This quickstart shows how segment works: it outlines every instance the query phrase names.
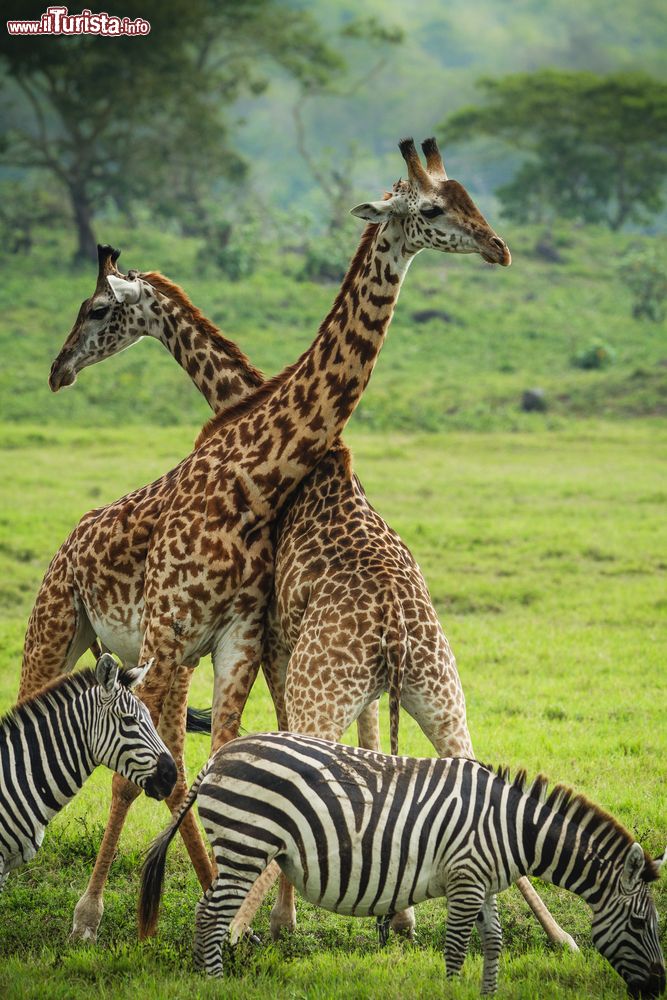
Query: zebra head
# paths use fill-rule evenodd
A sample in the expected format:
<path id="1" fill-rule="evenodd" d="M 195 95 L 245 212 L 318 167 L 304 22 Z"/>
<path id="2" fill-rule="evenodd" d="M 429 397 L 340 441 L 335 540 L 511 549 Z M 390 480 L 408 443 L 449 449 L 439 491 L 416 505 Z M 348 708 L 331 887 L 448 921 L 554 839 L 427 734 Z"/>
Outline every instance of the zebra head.
<path id="1" fill-rule="evenodd" d="M 96 710 L 93 715 L 90 746 L 96 763 L 103 764 L 140 786 L 150 798 L 163 799 L 172 792 L 178 773 L 174 760 L 156 730 L 147 708 L 130 690 L 140 684 L 152 663 L 152 659 L 146 666 L 128 670 L 120 670 L 114 659 L 107 653 L 97 661 L 96 670 L 97 685 L 92 689 Z"/>
<path id="2" fill-rule="evenodd" d="M 659 941 L 658 916 L 647 883 L 656 879 L 667 853 L 655 862 L 648 860 L 640 844 L 634 843 L 627 852 L 622 868 L 601 905 L 595 908 L 592 925 L 592 936 L 594 945 L 624 979 L 630 996 L 638 998 L 653 998 L 661 995 L 665 988 L 665 964 Z"/>

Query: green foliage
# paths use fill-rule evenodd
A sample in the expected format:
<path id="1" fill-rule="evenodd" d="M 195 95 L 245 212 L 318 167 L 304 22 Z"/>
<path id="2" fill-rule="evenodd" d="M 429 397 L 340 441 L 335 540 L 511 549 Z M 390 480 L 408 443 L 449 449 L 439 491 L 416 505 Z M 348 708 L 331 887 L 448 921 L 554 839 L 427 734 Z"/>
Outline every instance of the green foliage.
<path id="1" fill-rule="evenodd" d="M 423 568 L 459 664 L 475 749 L 482 759 L 543 772 L 578 788 L 616 815 L 656 855 L 667 841 L 667 803 L 662 764 L 667 751 L 663 708 L 667 694 L 663 660 L 667 621 L 659 584 L 666 545 L 667 432 L 660 420 L 575 426 L 549 432 L 409 436 L 360 433 L 358 427 L 346 436 L 371 501 L 408 543 Z M 254 923 L 263 943 L 230 961 L 223 983 L 209 983 L 193 972 L 191 945 L 195 905 L 200 891 L 182 844 L 175 842 L 169 856 L 163 909 L 156 939 L 137 945 L 135 914 L 141 853 L 169 818 L 164 806 L 141 797 L 133 808 L 112 873 L 98 946 L 79 946 L 67 942 L 73 908 L 85 885 L 106 818 L 111 777 L 101 768 L 51 826 L 34 861 L 11 875 L 0 899 L 0 994 L 4 998 L 146 1000 L 291 997 L 425 998 L 443 995 L 444 904 L 436 900 L 417 907 L 417 946 L 396 941 L 379 951 L 373 921 L 334 916 L 298 901 L 298 933 L 275 946 L 269 945 L 269 900 Z M 0 578 L 11 594 L 0 596 L 0 710 L 16 696 L 23 630 L 39 581 L 57 545 L 85 509 L 103 503 L 165 471 L 186 453 L 197 431 L 194 425 L 164 429 L 4 426 L 1 433 L 2 517 L 0 524 Z M 554 953 L 515 889 L 499 897 L 504 938 L 499 999 L 582 1000 L 625 996 L 624 984 L 591 948 L 588 909 L 568 893 L 539 886 L 551 910 L 584 950 L 578 955 Z M 247 732 L 271 728 L 275 722 L 265 684 L 258 680 L 242 720 Z M 476 939 L 460 984 L 447 984 L 447 995 L 462 1000 L 478 998 L 481 959 Z M 401 715 L 401 747 L 404 752 L 429 755 L 433 750 L 407 713 Z M 210 744 L 204 736 L 188 736 L 185 755 L 191 780 L 205 759 Z M 191 702 L 210 704 L 212 676 L 208 661 L 194 671 Z M 667 884 L 664 878 L 653 887 L 662 923 L 667 917 Z M 388 745 L 386 698 L 382 705 L 383 742 Z"/>
<path id="2" fill-rule="evenodd" d="M 614 230 L 629 222 L 648 222 L 663 206 L 663 184 L 667 171 L 667 84 L 642 74 L 617 73 L 604 77 L 590 73 L 543 70 L 533 73 L 514 74 L 500 79 L 484 79 L 479 83 L 486 103 L 464 109 L 449 117 L 441 126 L 448 142 L 485 134 L 503 140 L 528 155 L 512 182 L 500 187 L 497 193 L 510 217 L 522 222 L 547 218 L 550 213 L 591 223 L 605 222 Z"/>
<path id="3" fill-rule="evenodd" d="M 36 231 L 47 226 L 59 227 L 66 223 L 67 219 L 60 200 L 46 176 L 34 176 L 23 181 L 7 180 L 2 184 L 0 202 L 0 254 L 12 254 L 26 255 L 32 250 L 36 236 Z"/>
<path id="4" fill-rule="evenodd" d="M 257 246 L 258 234 L 255 226 L 234 226 L 229 222 L 210 223 L 207 228 L 206 243 L 198 253 L 197 260 L 204 267 L 212 263 L 219 272 L 231 281 L 235 282 L 254 274 L 258 261 Z"/>
<path id="5" fill-rule="evenodd" d="M 329 284 L 337 284 L 341 282 L 347 270 L 350 258 L 349 249 L 350 244 L 349 231 L 344 233 L 339 230 L 335 230 L 329 234 L 309 239 L 305 249 L 302 268 L 297 274 L 298 280 Z"/>
<path id="6" fill-rule="evenodd" d="M 635 319 L 647 318 L 655 322 L 662 322 L 667 314 L 667 255 L 649 246 L 642 249 L 632 249 L 625 256 L 619 268 L 621 278 L 630 289 L 633 295 L 632 314 Z"/>
<path id="7" fill-rule="evenodd" d="M 339 59 L 326 47 L 310 14 L 288 9 L 277 0 L 254 0 L 241 6 L 231 0 L 213 4 L 203 0 L 146 0 L 140 14 L 152 24 L 149 37 L 102 39 L 88 36 L 21 38 L 19 43 L 5 32 L 0 42 L 0 60 L 6 72 L 2 94 L 5 106 L 0 161 L 13 166 L 50 172 L 69 199 L 78 237 L 77 257 L 95 257 L 94 218 L 109 201 L 126 214 L 140 201 L 171 217 L 179 214 L 182 202 L 196 213 L 206 191 L 221 178 L 236 179 L 245 167 L 230 139 L 225 112 L 243 94 L 262 92 L 267 80 L 257 69 L 265 59 L 303 81 L 318 82 L 339 65 Z M 23 0 L 9 0 L 4 14 L 11 19 L 30 16 Z"/>
<path id="8" fill-rule="evenodd" d="M 615 353 L 614 349 L 600 340 L 596 340 L 576 353 L 572 359 L 572 363 L 575 367 L 586 370 L 599 369 L 606 368 L 615 361 Z"/>
<path id="9" fill-rule="evenodd" d="M 604 230 L 570 229 L 560 226 L 551 233 L 561 261 L 555 264 L 535 254 L 535 242 L 542 229 L 500 228 L 515 257 L 511 269 L 494 269 L 473 256 L 421 254 L 409 270 L 381 357 L 354 418 L 366 429 L 414 431 L 516 429 L 560 425 L 567 420 L 593 416 L 623 419 L 667 412 L 666 339 L 664 323 L 644 323 L 640 337 L 629 316 L 634 298 L 618 276 L 616 261 L 624 258 L 624 243 Z M 31 255 L 4 258 L 0 297 L 0 395 L 6 420 L 54 425 L 177 424 L 204 422 L 209 411 L 185 374 L 159 344 L 149 338 L 109 362 L 82 371 L 74 388 L 52 395 L 46 381 L 53 360 L 75 320 L 80 303 L 95 288 L 96 268 L 73 273 L 66 264 L 72 245 L 57 228 L 38 231 Z M 255 227 L 253 218 L 235 220 L 231 241 L 244 240 L 257 263 L 253 273 L 234 282 L 222 275 L 211 258 L 218 248 L 215 240 L 187 239 L 145 224 L 134 230 L 116 223 L 104 231 L 104 239 L 123 250 L 121 262 L 126 269 L 159 270 L 180 284 L 196 304 L 269 375 L 296 359 L 312 340 L 337 291 L 338 281 L 356 247 L 361 227 L 354 219 L 344 233 L 312 238 L 312 222 L 274 220 L 263 213 L 259 235 L 246 237 L 246 226 Z M 571 356 L 597 339 L 614 346 L 617 361 L 594 379 L 571 365 Z M 522 391 L 539 384 L 550 403 L 545 417 L 520 412 Z M 646 247 L 658 258 L 665 242 L 657 237 L 647 240 Z M 318 281 L 303 279 L 304 261 L 311 271 Z"/>

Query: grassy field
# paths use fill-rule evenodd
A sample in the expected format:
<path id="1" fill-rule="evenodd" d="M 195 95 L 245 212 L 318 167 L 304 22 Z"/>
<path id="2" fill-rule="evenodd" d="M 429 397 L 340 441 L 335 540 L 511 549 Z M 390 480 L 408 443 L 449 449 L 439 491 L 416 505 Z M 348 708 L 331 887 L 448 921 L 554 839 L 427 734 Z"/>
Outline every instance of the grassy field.
<path id="1" fill-rule="evenodd" d="M 658 420 L 645 418 L 628 422 L 564 421 L 559 430 L 539 424 L 526 433 L 370 434 L 357 424 L 350 436 L 358 471 L 374 503 L 410 545 L 423 568 L 459 662 L 476 750 L 482 759 L 540 770 L 575 786 L 612 811 L 655 854 L 667 844 L 667 811 L 664 654 L 667 626 L 664 577 L 667 566 L 667 430 Z M 111 878 L 98 947 L 67 945 L 72 909 L 85 884 L 105 822 L 110 775 L 100 771 L 50 828 L 36 860 L 11 877 L 0 901 L 0 996 L 13 998 L 170 997 L 475 997 L 482 963 L 476 943 L 460 984 L 445 984 L 443 975 L 444 907 L 438 902 L 419 907 L 417 947 L 395 940 L 379 954 L 372 921 L 339 918 L 301 904 L 297 936 L 277 946 L 268 945 L 268 904 L 255 924 L 265 944 L 236 954 L 223 985 L 207 983 L 192 972 L 190 947 L 197 886 L 179 843 L 170 854 L 164 911 L 157 938 L 140 946 L 136 942 L 134 910 L 141 851 L 166 820 L 165 808 L 143 799 L 132 813 Z M 188 450 L 196 426 L 59 429 L 48 420 L 2 425 L 0 464 L 3 497 L 0 524 L 0 702 L 8 707 L 16 695 L 24 627 L 41 576 L 54 550 L 82 512 L 156 476 Z M 500 898 L 506 940 L 500 997 L 623 997 L 622 983 L 591 949 L 586 909 L 575 897 L 547 888 L 544 893 L 555 915 L 583 946 L 580 956 L 552 954 L 515 889 Z M 274 725 L 266 690 L 258 682 L 243 722 L 248 732 Z M 429 754 L 430 747 L 409 718 L 402 717 L 401 744 L 406 753 Z M 207 662 L 195 672 L 193 703 L 209 702 L 211 678 Z M 186 755 L 193 774 L 207 756 L 207 740 L 190 736 Z M 667 914 L 667 892 L 660 885 L 656 893 L 663 923 Z"/>
<path id="2" fill-rule="evenodd" d="M 643 244 L 659 252 L 665 237 L 640 238 L 593 229 L 556 229 L 552 238 L 559 262 L 548 261 L 534 252 L 541 231 L 497 224 L 512 250 L 514 264 L 508 269 L 493 268 L 476 257 L 424 253 L 415 261 L 405 282 L 392 326 L 371 384 L 355 415 L 355 426 L 380 431 L 515 430 L 562 426 L 574 417 L 614 418 L 667 414 L 667 325 L 631 319 L 632 298 L 622 279 L 623 259 L 627 249 Z M 55 232 L 45 233 L 31 257 L 3 257 L 0 290 L 1 343 L 0 392 L 5 420 L 38 423 L 98 425 L 155 423 L 162 426 L 201 422 L 208 412 L 186 377 L 159 344 L 150 342 L 117 358 L 113 363 L 84 372 L 75 391 L 53 397 L 45 383 L 50 365 L 75 320 L 81 300 L 94 292 L 95 267 L 72 272 L 67 261 L 72 247 Z M 184 287 L 195 303 L 269 373 L 274 373 L 305 350 L 333 298 L 336 287 L 298 280 L 304 255 L 266 246 L 258 272 L 236 284 L 197 262 L 198 241 L 152 231 L 110 226 L 103 239 L 123 248 L 122 267 L 161 271 Z M 584 371 L 572 365 L 572 357 L 601 340 L 615 352 L 615 363 L 602 371 Z M 522 413 L 519 406 L 523 390 L 537 386 L 544 390 L 550 408 L 545 415 Z M 347 238 L 351 257 L 361 229 L 353 220 Z"/>

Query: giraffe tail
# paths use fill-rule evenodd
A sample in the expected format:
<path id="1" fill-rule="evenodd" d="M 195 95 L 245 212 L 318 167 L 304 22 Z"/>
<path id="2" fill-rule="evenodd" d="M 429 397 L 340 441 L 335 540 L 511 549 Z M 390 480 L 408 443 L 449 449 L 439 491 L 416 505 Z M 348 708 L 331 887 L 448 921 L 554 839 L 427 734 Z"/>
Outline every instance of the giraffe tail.
<path id="1" fill-rule="evenodd" d="M 389 708 L 390 718 L 390 751 L 392 755 L 398 755 L 398 739 L 401 695 L 409 650 L 409 640 L 402 607 L 399 598 L 392 592 L 388 610 L 386 640 L 386 659 L 388 671 Z"/>
<path id="2" fill-rule="evenodd" d="M 204 709 L 198 709 L 188 706 L 186 718 L 186 731 L 192 733 L 211 734 L 212 730 L 212 708 Z"/>
<path id="3" fill-rule="evenodd" d="M 186 815 L 196 800 L 200 786 L 214 759 L 210 758 L 199 773 L 182 804 L 169 825 L 153 842 L 149 849 L 142 867 L 140 896 L 138 905 L 139 935 L 140 941 L 155 933 L 163 889 L 166 855 L 170 844 Z"/>

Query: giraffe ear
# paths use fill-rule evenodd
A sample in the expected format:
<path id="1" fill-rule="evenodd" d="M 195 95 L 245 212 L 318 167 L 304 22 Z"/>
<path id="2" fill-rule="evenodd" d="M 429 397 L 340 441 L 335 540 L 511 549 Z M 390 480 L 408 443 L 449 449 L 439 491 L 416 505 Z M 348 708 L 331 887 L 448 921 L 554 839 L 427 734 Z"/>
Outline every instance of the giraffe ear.
<path id="1" fill-rule="evenodd" d="M 138 279 L 130 280 L 111 274 L 107 276 L 107 281 L 115 298 L 118 303 L 131 305 L 135 304 L 139 301 L 141 294 L 141 284 Z"/>
<path id="2" fill-rule="evenodd" d="M 154 658 L 150 658 L 146 663 L 135 668 L 131 668 L 125 671 L 125 675 L 128 681 L 127 686 L 132 690 L 140 685 L 144 680 L 147 674 L 151 668 L 154 662 Z"/>
<path id="3" fill-rule="evenodd" d="M 389 218 L 393 211 L 393 206 L 391 200 L 371 202 L 362 203 L 351 210 L 350 214 L 370 222 L 377 223 L 385 222 Z"/>
<path id="4" fill-rule="evenodd" d="M 118 682 L 119 669 L 117 664 L 113 657 L 109 654 L 105 652 L 97 661 L 95 673 L 97 682 L 103 690 L 106 695 L 110 695 Z"/>

